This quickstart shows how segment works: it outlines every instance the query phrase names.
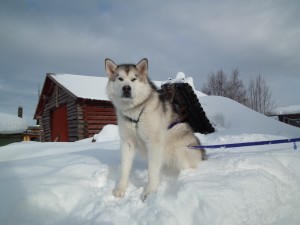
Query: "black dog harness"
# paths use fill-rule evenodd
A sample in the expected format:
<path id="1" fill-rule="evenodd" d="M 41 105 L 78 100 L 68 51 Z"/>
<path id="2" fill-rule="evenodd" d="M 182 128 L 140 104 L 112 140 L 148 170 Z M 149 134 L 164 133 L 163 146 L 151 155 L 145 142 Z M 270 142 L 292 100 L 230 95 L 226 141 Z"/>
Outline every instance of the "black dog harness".
<path id="1" fill-rule="evenodd" d="M 143 108 L 140 113 L 136 121 L 135 119 L 134 119 L 125 115 L 123 115 L 125 118 L 131 122 L 136 124 L 137 125 L 139 121 L 140 117 L 144 110 L 144 108 Z"/>
<path id="2" fill-rule="evenodd" d="M 136 124 L 136 126 L 137 126 L 141 116 L 144 110 L 144 108 L 143 108 L 140 113 L 137 119 L 136 120 L 132 118 L 125 115 L 123 115 L 127 120 L 131 122 Z M 167 130 L 171 129 L 178 124 L 182 122 L 178 119 L 176 120 L 170 124 L 167 128 L 169 129 Z"/>

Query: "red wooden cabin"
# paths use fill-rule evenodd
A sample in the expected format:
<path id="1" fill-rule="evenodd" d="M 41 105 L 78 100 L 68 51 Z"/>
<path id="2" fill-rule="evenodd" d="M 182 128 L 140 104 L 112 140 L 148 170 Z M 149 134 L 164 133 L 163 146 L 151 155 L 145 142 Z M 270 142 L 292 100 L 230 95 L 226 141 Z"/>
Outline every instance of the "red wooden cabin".
<path id="1" fill-rule="evenodd" d="M 43 137 L 44 141 L 75 141 L 90 137 L 102 130 L 103 127 L 108 124 L 116 124 L 116 115 L 113 105 L 107 97 L 105 91 L 107 82 L 107 78 L 65 74 L 59 74 L 47 73 L 43 88 L 41 92 L 40 96 L 34 117 L 43 130 Z"/>

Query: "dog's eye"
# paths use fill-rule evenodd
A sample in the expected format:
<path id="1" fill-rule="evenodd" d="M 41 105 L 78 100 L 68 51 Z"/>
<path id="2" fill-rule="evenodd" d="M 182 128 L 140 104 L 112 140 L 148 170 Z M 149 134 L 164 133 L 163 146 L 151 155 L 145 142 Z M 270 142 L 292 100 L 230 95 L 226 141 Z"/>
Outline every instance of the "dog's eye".
<path id="1" fill-rule="evenodd" d="M 119 76 L 118 80 L 123 81 L 124 79 L 120 77 Z"/>
<path id="2" fill-rule="evenodd" d="M 131 79 L 131 81 L 133 82 L 137 79 L 135 78 Z"/>

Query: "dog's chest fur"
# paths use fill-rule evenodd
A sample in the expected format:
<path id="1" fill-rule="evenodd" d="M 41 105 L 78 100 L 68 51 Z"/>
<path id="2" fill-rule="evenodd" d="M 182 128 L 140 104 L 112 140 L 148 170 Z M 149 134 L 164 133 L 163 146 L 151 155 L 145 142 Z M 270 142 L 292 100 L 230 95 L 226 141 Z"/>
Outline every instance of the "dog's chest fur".
<path id="1" fill-rule="evenodd" d="M 155 142 L 157 143 L 162 141 L 166 132 L 168 132 L 167 129 L 169 120 L 165 118 L 169 118 L 168 114 L 172 113 L 170 106 L 163 106 L 159 100 L 158 94 L 157 95 L 148 100 L 147 104 L 141 106 L 134 110 L 128 111 L 126 113 L 118 110 L 118 120 L 120 131 L 120 135 L 123 140 L 135 140 L 137 145 L 142 144 L 147 146 L 147 142 Z"/>

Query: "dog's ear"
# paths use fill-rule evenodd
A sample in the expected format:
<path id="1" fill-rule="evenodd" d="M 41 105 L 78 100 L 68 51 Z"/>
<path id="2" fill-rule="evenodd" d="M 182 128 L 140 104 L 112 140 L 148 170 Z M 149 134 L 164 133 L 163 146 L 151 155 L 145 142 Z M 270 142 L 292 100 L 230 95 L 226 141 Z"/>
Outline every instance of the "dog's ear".
<path id="1" fill-rule="evenodd" d="M 117 64 L 115 64 L 112 60 L 107 58 L 106 60 L 105 58 L 105 69 L 107 74 L 110 79 L 112 78 L 116 70 L 117 66 Z"/>
<path id="2" fill-rule="evenodd" d="M 139 74 L 147 75 L 148 67 L 148 60 L 145 58 L 143 58 L 136 66 L 137 70 L 141 73 Z"/>

